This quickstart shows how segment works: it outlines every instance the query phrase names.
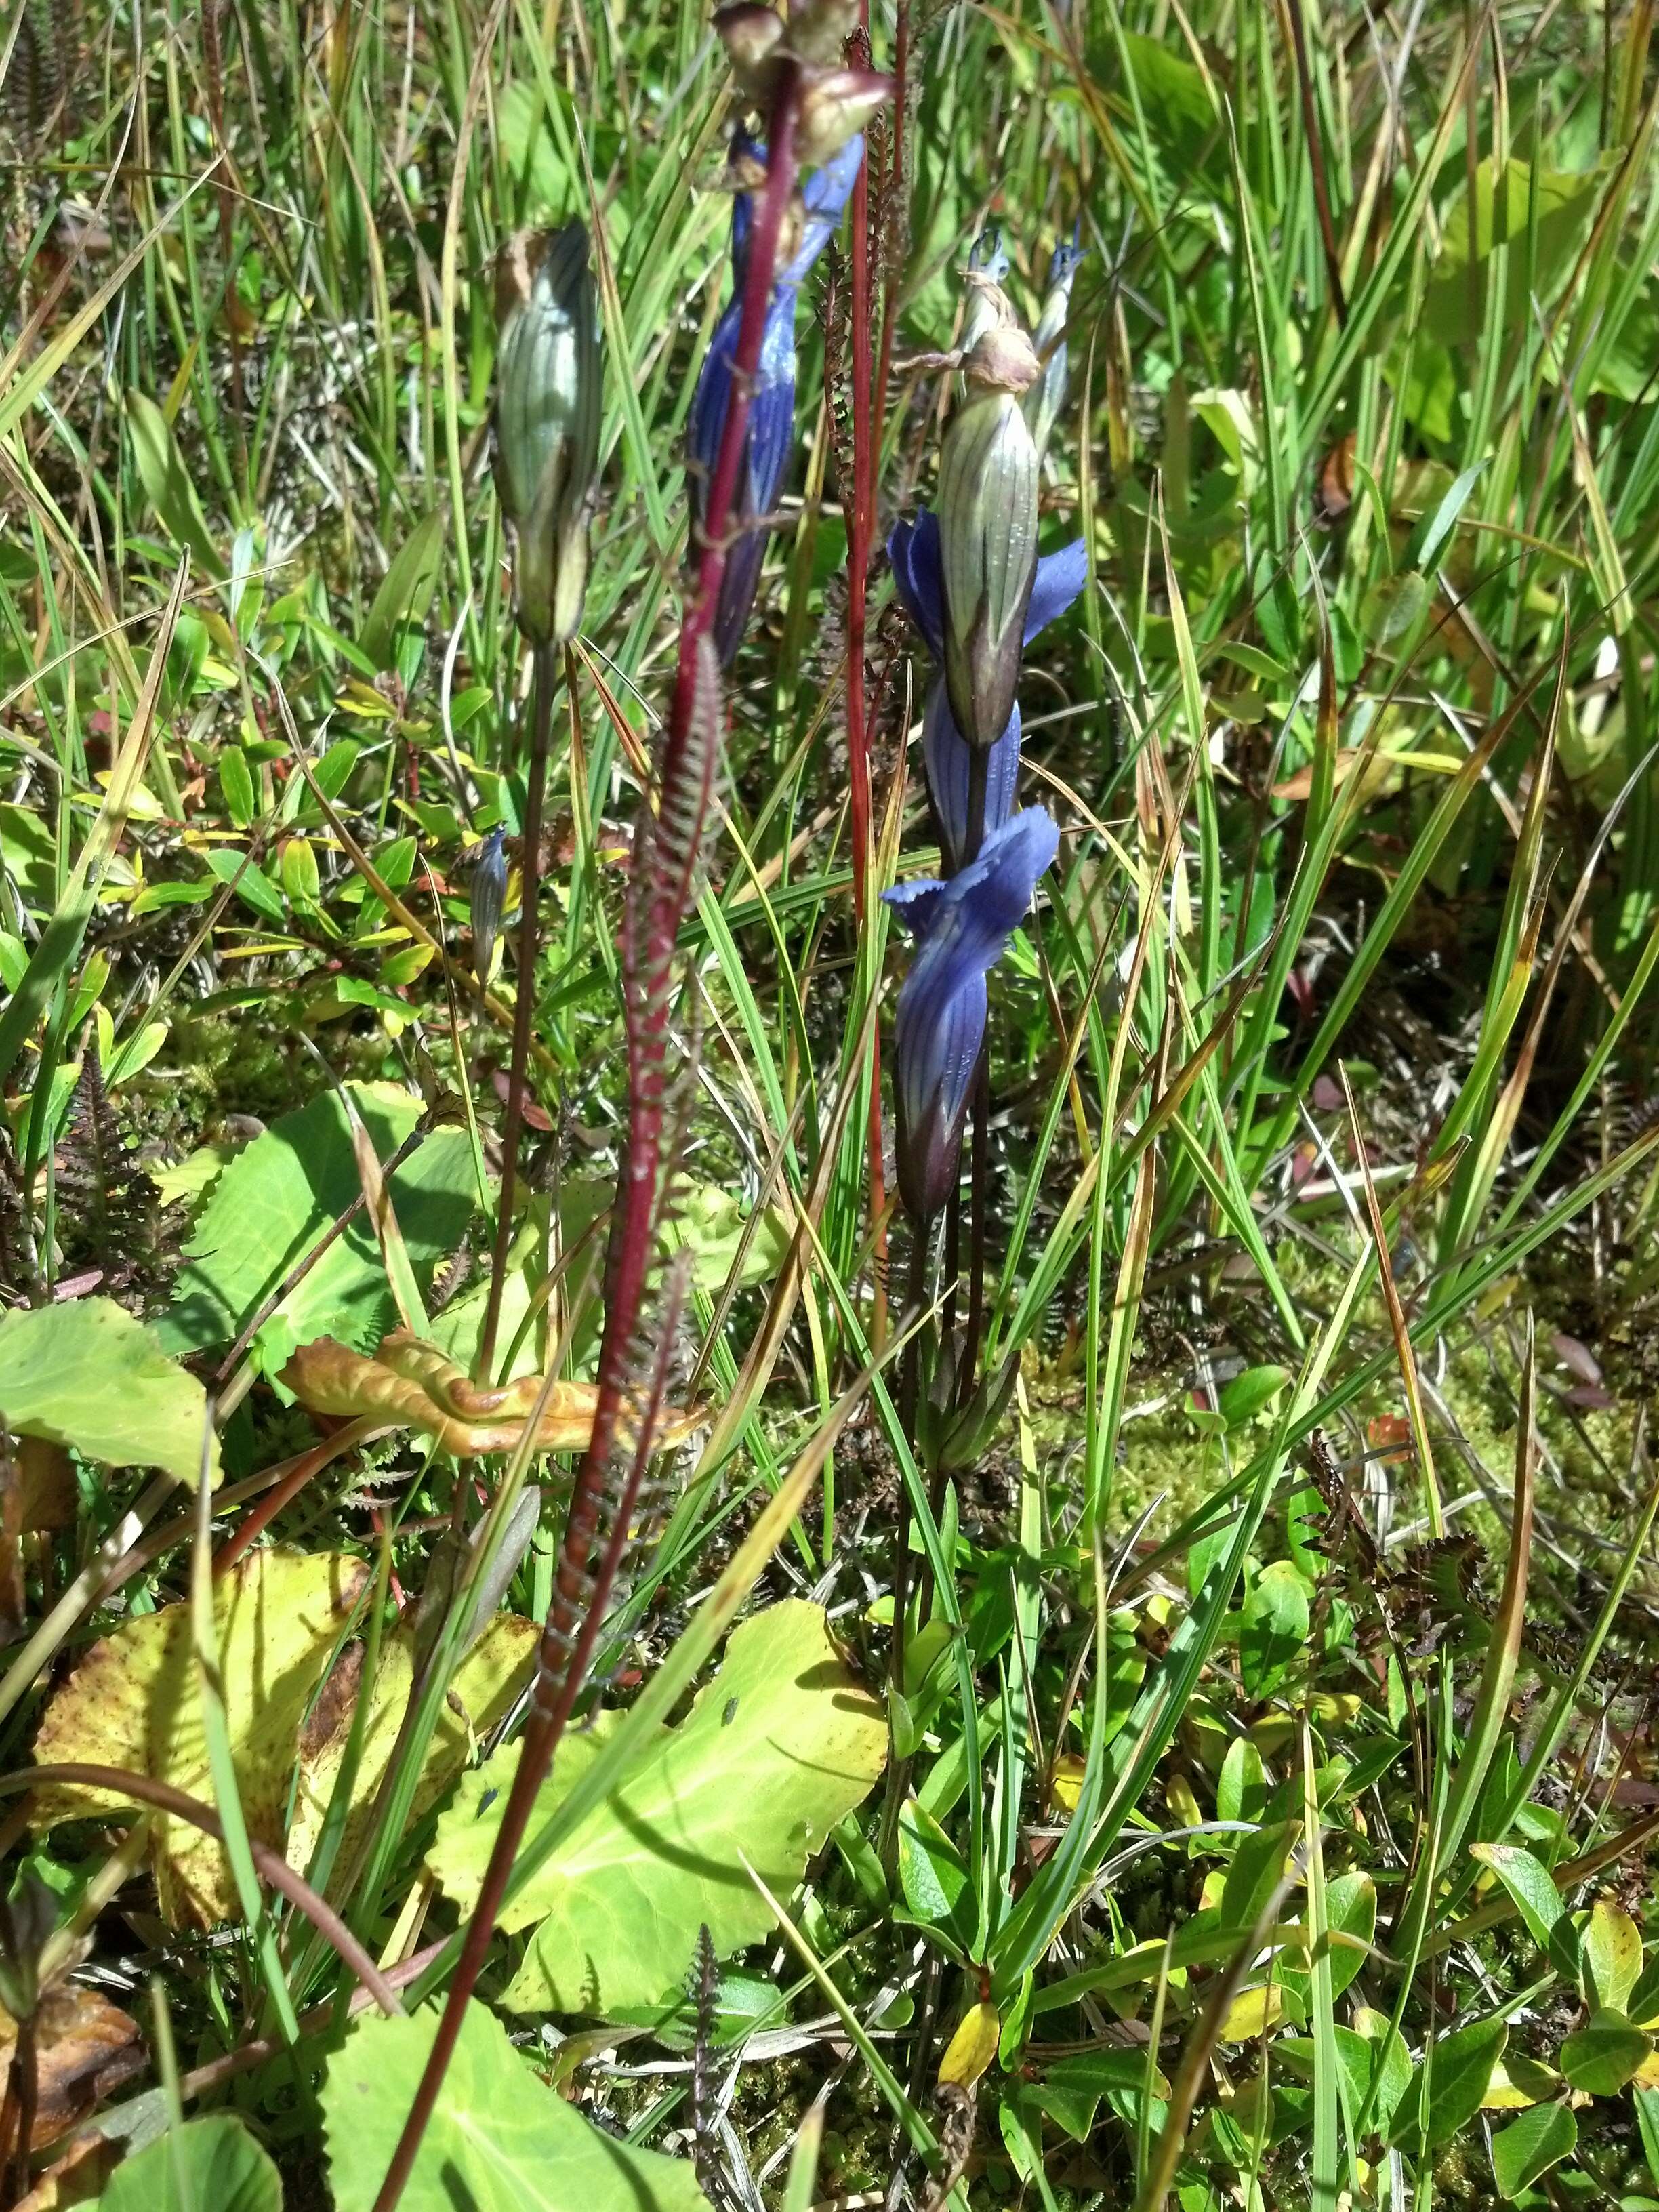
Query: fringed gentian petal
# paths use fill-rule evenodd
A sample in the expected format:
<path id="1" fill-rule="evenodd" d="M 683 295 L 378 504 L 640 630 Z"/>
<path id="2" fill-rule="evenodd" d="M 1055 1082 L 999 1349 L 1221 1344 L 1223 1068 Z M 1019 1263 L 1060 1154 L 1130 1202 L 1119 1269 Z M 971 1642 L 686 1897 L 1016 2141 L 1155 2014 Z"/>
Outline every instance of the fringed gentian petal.
<path id="1" fill-rule="evenodd" d="M 1059 846 L 1057 827 L 1043 809 L 1027 809 L 1015 814 L 984 843 L 977 858 L 945 883 L 914 882 L 884 895 L 913 931 L 918 945 L 897 1003 L 895 1042 L 898 1176 L 902 1198 L 914 1219 L 926 1224 L 942 1208 L 956 1180 L 963 1124 L 987 1019 L 986 975 L 1030 905 L 1037 882 L 1050 866 Z"/>

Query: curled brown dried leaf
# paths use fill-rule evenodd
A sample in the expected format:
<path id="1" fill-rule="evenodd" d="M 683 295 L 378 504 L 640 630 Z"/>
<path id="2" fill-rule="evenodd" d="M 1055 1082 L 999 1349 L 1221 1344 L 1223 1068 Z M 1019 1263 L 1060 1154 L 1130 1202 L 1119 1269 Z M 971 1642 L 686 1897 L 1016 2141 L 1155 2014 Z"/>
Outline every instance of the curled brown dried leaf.
<path id="1" fill-rule="evenodd" d="M 327 1336 L 298 1349 L 283 1370 L 282 1381 L 309 1411 L 335 1418 L 356 1419 L 368 1415 L 429 1435 L 444 1451 L 459 1459 L 515 1449 L 541 1391 L 541 1378 L 532 1374 L 500 1386 L 479 1386 L 447 1354 L 405 1329 L 386 1336 L 375 1356 L 368 1358 Z M 536 1443 L 542 1449 L 578 1451 L 586 1449 L 599 1392 L 593 1384 L 560 1380 L 552 1384 L 538 1431 Z M 655 1442 L 663 1448 L 684 1441 L 708 1416 L 695 1407 L 667 1417 Z"/>

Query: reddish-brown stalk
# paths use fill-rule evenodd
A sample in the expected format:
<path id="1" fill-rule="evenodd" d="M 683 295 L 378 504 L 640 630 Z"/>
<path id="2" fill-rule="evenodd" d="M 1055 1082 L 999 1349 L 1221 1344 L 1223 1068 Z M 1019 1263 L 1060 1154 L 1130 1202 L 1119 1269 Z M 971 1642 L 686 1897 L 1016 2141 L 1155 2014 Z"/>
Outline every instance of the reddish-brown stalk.
<path id="1" fill-rule="evenodd" d="M 852 392 L 853 479 L 848 510 L 848 581 L 846 710 L 855 933 L 861 939 L 866 922 L 868 877 L 872 857 L 872 801 L 866 696 L 867 588 L 876 507 L 878 401 L 872 387 L 868 155 L 860 167 L 852 191 L 849 321 Z M 878 1222 L 884 1202 L 879 1040 L 872 1036 L 867 1144 L 871 1217 Z M 867 70 L 871 60 L 867 0 L 860 0 L 860 24 L 847 43 L 849 66 Z M 885 1334 L 885 1301 L 881 1261 L 884 1257 L 885 1231 L 878 1231 L 873 1342 L 878 1349 Z"/>
<path id="2" fill-rule="evenodd" d="M 902 188 L 910 13 L 908 0 L 898 0 L 895 33 L 890 155 L 884 186 L 884 219 L 887 226 L 908 223 L 908 211 L 899 204 Z M 885 408 L 894 351 L 903 257 L 894 250 L 891 240 L 884 238 L 884 306 L 881 343 L 874 387 L 873 447 L 878 458 L 884 433 Z"/>
<path id="3" fill-rule="evenodd" d="M 743 457 L 752 382 L 758 365 L 781 232 L 795 181 L 799 72 L 792 63 L 781 71 L 769 119 L 767 176 L 754 222 L 727 417 L 708 495 L 695 590 L 684 615 L 676 680 L 661 757 L 657 820 L 636 842 L 632 973 L 629 987 L 629 1109 L 593 1427 L 573 1492 L 538 1681 L 514 1779 L 428 2060 L 374 2211 L 392 2212 L 400 2199 L 435 2103 L 491 1939 L 514 1859 L 599 1632 L 629 1516 L 620 1498 L 606 1551 L 592 1565 L 655 1239 L 665 1097 L 670 974 L 680 923 L 690 899 L 709 798 L 714 750 L 707 719 L 720 709 L 710 635 L 726 560 L 726 530 Z M 625 1486 L 636 1486 L 646 1453 L 637 1443 Z"/>
<path id="4" fill-rule="evenodd" d="M 853 478 L 848 515 L 848 587 L 847 703 L 854 892 L 859 925 L 862 927 L 870 858 L 871 796 L 866 708 L 866 619 L 875 500 L 869 216 L 869 161 L 866 155 L 854 181 L 851 198 L 850 296 L 849 327 L 852 386 Z M 866 70 L 871 64 L 867 0 L 861 0 L 860 26 L 848 40 L 848 66 Z"/>

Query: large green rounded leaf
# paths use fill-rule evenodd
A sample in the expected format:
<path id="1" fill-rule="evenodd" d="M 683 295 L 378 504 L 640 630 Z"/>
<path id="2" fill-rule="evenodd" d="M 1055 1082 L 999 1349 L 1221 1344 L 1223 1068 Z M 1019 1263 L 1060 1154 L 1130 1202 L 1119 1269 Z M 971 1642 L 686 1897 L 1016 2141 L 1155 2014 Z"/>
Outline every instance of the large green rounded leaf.
<path id="1" fill-rule="evenodd" d="M 240 2119 L 228 2113 L 190 2121 L 143 2148 L 119 2166 L 97 2201 L 94 2212 L 282 2212 L 282 2189 L 277 2168 Z"/>
<path id="2" fill-rule="evenodd" d="M 180 1352 L 231 1341 L 362 1192 L 348 1113 L 332 1090 L 276 1121 L 223 1169 L 192 1230 L 172 1305 L 158 1324 L 164 1346 Z M 360 1351 L 371 1349 L 399 1318 L 373 1226 L 362 1208 L 263 1324 L 257 1340 L 268 1373 L 279 1370 L 295 1346 L 327 1334 Z M 405 1249 L 422 1295 L 439 1261 L 454 1254 L 477 1199 L 471 1145 L 464 1129 L 441 1127 L 429 1133 L 386 1183 Z M 350 1085 L 351 1098 L 383 1165 L 416 1128 L 421 1102 L 390 1084 Z"/>
<path id="3" fill-rule="evenodd" d="M 721 1956 L 769 1933 L 774 1917 L 750 1874 L 752 1867 L 776 1896 L 788 1893 L 836 1822 L 866 1796 L 884 1765 L 887 1728 L 880 1708 L 842 1663 L 819 1607 L 793 1600 L 750 1616 L 730 1637 L 724 1666 L 678 1727 L 664 1732 L 653 1749 L 530 1881 L 502 1916 L 507 1929 L 541 1922 L 504 2001 L 511 2009 L 602 2013 L 656 2003 L 685 1974 L 703 1924 Z M 515 1744 L 466 1778 L 440 1826 L 429 1861 L 447 1892 L 469 1911 L 475 1901 L 520 1753 Z M 612 1717 L 565 1741 L 531 1817 L 532 1835 L 550 1819 L 577 1780 L 605 1754 Z"/>
<path id="4" fill-rule="evenodd" d="M 167 1357 L 150 1330 L 107 1298 L 91 1297 L 30 1310 L 19 1310 L 0 1319 L 0 1416 L 13 1434 L 46 1438 L 107 1464 L 158 1467 L 187 1482 L 198 1480 L 202 1459 L 206 1396 L 200 1382 Z M 218 1448 L 213 1439 L 209 1463 L 217 1475 Z"/>
<path id="5" fill-rule="evenodd" d="M 402 2212 L 708 2212 L 690 2162 L 629 2147 L 592 2125 L 572 2104 L 542 2082 L 487 2007 L 470 2002 L 442 2092 L 401 2200 Z M 320 2096 L 335 2212 L 371 2212 L 435 2036 L 439 2014 L 429 2008 L 413 2017 L 366 2016 L 353 2027 L 330 2066 Z"/>

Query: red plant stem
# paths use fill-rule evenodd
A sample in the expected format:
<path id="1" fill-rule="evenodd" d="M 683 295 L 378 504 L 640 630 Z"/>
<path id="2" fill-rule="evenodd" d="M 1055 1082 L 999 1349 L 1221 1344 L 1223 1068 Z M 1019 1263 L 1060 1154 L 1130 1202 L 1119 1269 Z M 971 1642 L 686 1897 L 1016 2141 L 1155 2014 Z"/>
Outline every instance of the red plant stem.
<path id="1" fill-rule="evenodd" d="M 853 480 L 848 515 L 848 587 L 846 711 L 855 933 L 861 939 L 866 924 L 868 878 L 872 859 L 872 802 L 866 689 L 867 592 L 876 503 L 878 400 L 872 386 L 868 157 L 860 165 L 851 194 L 851 276 L 849 312 L 852 391 Z M 879 1038 L 872 1036 L 867 1141 L 871 1216 L 878 1221 L 884 1205 Z M 886 1304 L 880 1261 L 885 1252 L 885 1231 L 878 1231 L 872 1343 L 878 1350 L 885 1337 Z M 852 66 L 869 66 L 868 0 L 860 0 L 860 25 L 848 42 Z"/>
<path id="2" fill-rule="evenodd" d="M 279 1477 L 270 1492 L 217 1549 L 211 1565 L 215 1579 L 225 1574 L 259 1537 L 268 1525 L 317 1474 L 347 1451 L 386 1433 L 386 1427 L 371 1416 L 358 1418 L 275 1471 Z M 109 1595 L 112 1585 L 106 1583 L 97 1601 Z"/>
<path id="3" fill-rule="evenodd" d="M 902 178 L 909 39 L 909 0 L 898 0 L 895 33 L 890 155 L 886 182 L 886 220 L 890 225 L 902 212 L 908 223 L 908 210 L 900 211 L 897 200 Z M 873 395 L 874 405 L 873 444 L 878 457 L 881 449 L 896 335 L 902 268 L 890 251 L 887 254 L 884 281 L 884 312 L 880 351 Z"/>
<path id="4" fill-rule="evenodd" d="M 708 801 L 711 763 L 698 735 L 699 712 L 708 710 L 712 627 L 726 559 L 726 532 L 743 456 L 753 379 L 758 366 L 782 225 L 795 180 L 799 76 L 793 64 L 782 70 L 768 123 L 768 173 L 753 225 L 728 413 L 708 489 L 695 591 L 684 615 L 677 673 L 661 760 L 658 825 L 673 823 L 689 801 L 695 808 L 694 825 L 683 843 L 665 840 L 661 829 L 637 838 L 632 884 L 641 973 L 629 993 L 629 1122 L 617 1202 L 619 1209 L 592 1431 L 574 1488 L 537 1686 L 515 1777 L 433 2047 L 374 2212 L 392 2212 L 402 2195 L 447 2072 L 534 1802 L 550 1767 L 603 1620 L 605 1597 L 626 1539 L 627 1511 L 614 1515 L 611 1540 L 595 1572 L 589 1568 L 641 1308 L 653 1255 L 664 1115 L 669 977 L 680 921 L 689 899 Z M 636 1449 L 629 1480 L 636 1480 L 644 1454 Z M 559 1676 L 554 1698 L 544 1702 L 549 1676 Z"/>

